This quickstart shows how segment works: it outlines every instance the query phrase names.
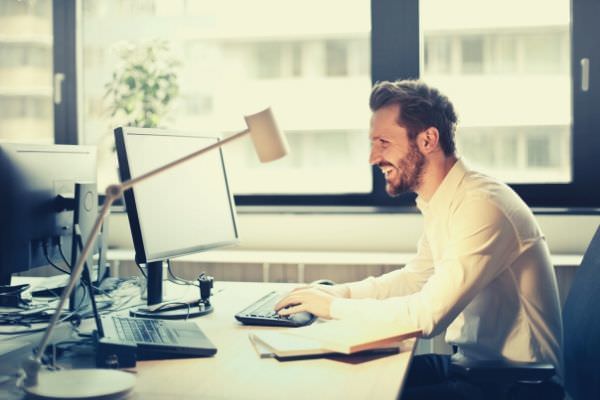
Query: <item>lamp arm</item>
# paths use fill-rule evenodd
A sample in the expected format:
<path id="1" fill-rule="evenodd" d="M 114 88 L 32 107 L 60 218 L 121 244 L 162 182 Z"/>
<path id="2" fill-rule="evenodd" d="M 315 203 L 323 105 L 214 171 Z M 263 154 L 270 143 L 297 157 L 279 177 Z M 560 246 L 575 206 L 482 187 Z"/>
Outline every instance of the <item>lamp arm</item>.
<path id="1" fill-rule="evenodd" d="M 35 359 L 38 363 L 40 361 L 48 344 L 52 332 L 60 317 L 60 315 L 66 301 L 69 297 L 74 287 L 78 281 L 82 273 L 84 264 L 89 254 L 97 236 L 99 234 L 103 221 L 110 212 L 110 207 L 116 198 L 107 196 L 99 215 L 96 220 L 75 267 L 71 272 L 70 279 L 68 284 L 63 291 L 55 311 L 51 318 L 48 327 L 45 331 L 39 346 Z"/>
<path id="2" fill-rule="evenodd" d="M 37 374 L 41 364 L 41 360 L 49 341 L 51 334 L 60 318 L 60 314 L 75 285 L 78 281 L 82 273 L 84 264 L 99 233 L 103 222 L 110 212 L 110 207 L 116 199 L 120 198 L 124 191 L 131 188 L 138 183 L 161 173 L 182 163 L 214 149 L 218 148 L 249 133 L 249 128 L 208 146 L 132 179 L 125 181 L 120 184 L 109 185 L 106 189 L 104 204 L 94 224 L 90 234 L 85 244 L 74 269 L 72 270 L 69 282 L 63 291 L 60 298 L 54 314 L 53 314 L 41 340 L 36 356 L 25 361 L 23 365 L 26 375 L 24 384 L 28 387 L 37 384 Z"/>

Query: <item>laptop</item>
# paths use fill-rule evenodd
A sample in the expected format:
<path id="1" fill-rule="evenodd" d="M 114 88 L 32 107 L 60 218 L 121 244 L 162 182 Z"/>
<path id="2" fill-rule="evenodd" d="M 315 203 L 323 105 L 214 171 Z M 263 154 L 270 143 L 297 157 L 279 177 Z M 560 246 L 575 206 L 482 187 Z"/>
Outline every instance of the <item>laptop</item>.
<path id="1" fill-rule="evenodd" d="M 218 351 L 214 345 L 194 322 L 125 317 L 126 316 L 106 315 L 97 319 L 98 331 L 98 336 L 113 343 L 136 344 L 136 359 L 141 360 L 213 356 Z"/>
<path id="2" fill-rule="evenodd" d="M 92 308 L 97 330 L 95 334 L 98 341 L 103 340 L 118 346 L 120 343 L 126 347 L 135 346 L 135 355 L 137 360 L 143 360 L 190 357 L 198 357 L 213 356 L 218 351 L 214 345 L 194 322 L 184 321 L 165 320 L 146 318 L 136 318 L 114 315 L 106 315 L 100 316 L 94 295 L 90 296 Z M 89 293 L 94 293 L 87 262 L 82 273 L 82 280 L 87 286 Z M 83 245 L 81 236 L 77 236 L 77 244 L 81 249 Z"/>

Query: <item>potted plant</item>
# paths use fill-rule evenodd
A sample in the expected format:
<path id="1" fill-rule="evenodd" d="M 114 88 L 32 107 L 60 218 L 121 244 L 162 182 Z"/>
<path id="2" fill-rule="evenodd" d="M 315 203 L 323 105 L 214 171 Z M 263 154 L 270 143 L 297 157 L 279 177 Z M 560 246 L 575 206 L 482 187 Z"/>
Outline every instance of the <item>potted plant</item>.
<path id="1" fill-rule="evenodd" d="M 159 127 L 166 117 L 179 93 L 178 70 L 180 63 L 172 54 L 166 41 L 155 40 L 138 44 L 126 43 L 117 45 L 116 50 L 119 60 L 110 80 L 105 84 L 105 90 L 104 99 L 107 104 L 107 113 L 110 117 L 112 126 L 132 126 L 149 128 Z M 101 191 L 105 186 L 116 181 L 116 161 L 112 129 L 98 145 L 98 186 Z"/>
<path id="2" fill-rule="evenodd" d="M 173 101 L 179 93 L 177 70 L 180 64 L 171 54 L 167 42 L 163 41 L 152 41 L 135 46 L 130 44 L 123 46 L 117 50 L 121 61 L 113 72 L 111 80 L 105 84 L 105 97 L 108 101 L 110 116 L 121 125 L 143 127 L 158 127 L 162 120 L 167 114 Z"/>

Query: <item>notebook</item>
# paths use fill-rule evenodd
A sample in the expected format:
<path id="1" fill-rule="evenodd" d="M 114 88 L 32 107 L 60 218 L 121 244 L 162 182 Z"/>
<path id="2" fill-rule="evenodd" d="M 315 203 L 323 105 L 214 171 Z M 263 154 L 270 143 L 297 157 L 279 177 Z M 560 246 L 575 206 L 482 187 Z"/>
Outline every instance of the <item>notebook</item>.
<path id="1" fill-rule="evenodd" d="M 263 346 L 272 351 L 274 355 L 281 357 L 290 357 L 319 355 L 335 353 L 352 354 L 362 351 L 398 347 L 403 340 L 420 336 L 422 331 L 396 323 L 386 322 L 347 320 L 338 320 L 313 325 L 292 330 L 258 331 L 250 333 L 250 340 Z"/>

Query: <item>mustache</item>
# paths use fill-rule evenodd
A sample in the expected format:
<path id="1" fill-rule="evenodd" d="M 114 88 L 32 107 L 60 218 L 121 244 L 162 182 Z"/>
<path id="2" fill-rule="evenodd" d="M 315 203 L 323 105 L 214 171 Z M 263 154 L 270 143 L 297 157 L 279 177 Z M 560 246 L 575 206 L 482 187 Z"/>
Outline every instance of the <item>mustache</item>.
<path id="1" fill-rule="evenodd" d="M 392 163 L 386 162 L 381 162 L 376 165 L 380 168 L 388 167 L 392 167 L 395 168 L 395 167 Z"/>

